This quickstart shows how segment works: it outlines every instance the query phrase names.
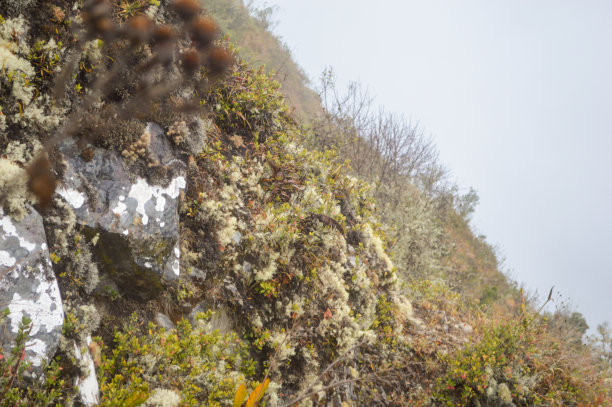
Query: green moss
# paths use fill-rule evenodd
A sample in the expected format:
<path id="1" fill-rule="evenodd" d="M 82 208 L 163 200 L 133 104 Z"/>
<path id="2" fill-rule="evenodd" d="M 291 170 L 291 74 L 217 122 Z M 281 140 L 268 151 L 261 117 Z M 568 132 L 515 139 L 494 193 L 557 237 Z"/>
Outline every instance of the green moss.
<path id="1" fill-rule="evenodd" d="M 103 275 L 116 283 L 119 290 L 120 295 L 145 300 L 156 298 L 163 289 L 160 274 L 138 264 L 133 260 L 135 256 L 151 259 L 158 269 L 163 269 L 164 261 L 174 246 L 170 241 L 161 238 L 155 239 L 146 239 L 135 242 L 117 234 L 90 228 L 83 226 L 83 233 L 89 241 L 98 235 L 97 244 L 91 248 L 94 260 L 99 264 L 100 271 Z"/>

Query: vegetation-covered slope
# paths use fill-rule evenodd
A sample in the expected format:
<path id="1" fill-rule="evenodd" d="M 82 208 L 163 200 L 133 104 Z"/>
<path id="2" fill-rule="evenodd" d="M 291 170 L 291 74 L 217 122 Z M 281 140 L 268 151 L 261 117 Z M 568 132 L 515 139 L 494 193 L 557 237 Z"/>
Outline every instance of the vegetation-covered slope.
<path id="1" fill-rule="evenodd" d="M 240 55 L 255 66 L 263 65 L 268 72 L 274 73 L 274 78 L 283 85 L 281 91 L 285 96 L 290 110 L 303 120 L 310 120 L 322 113 L 320 104 L 317 94 L 307 86 L 308 80 L 305 74 L 292 58 L 290 50 L 274 35 L 270 31 L 273 21 L 273 8 L 267 7 L 260 9 L 250 8 L 255 13 L 250 13 L 248 8 L 242 0 L 204 0 L 202 4 L 209 10 L 225 33 L 230 36 L 231 40 L 240 47 Z"/>
<path id="2" fill-rule="evenodd" d="M 321 116 L 301 106 L 309 126 L 296 122 L 274 77 L 233 53 L 234 62 L 219 76 L 213 76 L 214 62 L 190 70 L 190 49 L 199 37 L 181 32 L 181 12 L 168 2 L 138 0 L 68 4 L 60 0 L 43 3 L 41 16 L 18 35 L 28 22 L 18 16 L 34 9 L 4 0 L 0 4 L 3 61 L 2 80 L 2 151 L 14 161 L 14 150 L 39 152 L 64 121 L 88 119 L 70 136 L 81 140 L 83 154 L 94 146 L 122 153 L 131 172 L 153 180 L 164 170 L 150 165 L 147 155 L 129 147 L 140 142 L 145 121 L 159 122 L 186 168 L 186 189 L 181 198 L 180 223 L 181 278 L 162 282 L 158 294 L 142 299 L 92 265 L 102 261 L 95 256 L 96 237 L 69 221 L 74 212 L 57 195 L 45 206 L 31 179 L 2 177 L 20 193 L 3 193 L 5 210 L 23 211 L 27 200 L 44 214 L 66 312 L 63 341 L 94 335 L 88 350 L 95 362 L 102 406 L 288 405 L 608 405 L 610 386 L 595 354 L 579 342 L 563 342 L 564 324 L 553 326 L 538 315 L 500 271 L 493 249 L 471 232 L 467 216 L 474 198 L 459 195 L 444 179 L 433 149 L 414 129 L 389 116 L 361 116 L 348 104 L 316 108 Z M 89 105 L 86 97 L 96 90 L 97 72 L 110 72 L 119 61 L 137 73 L 156 48 L 94 30 L 85 55 L 74 50 L 79 43 L 71 27 L 92 4 L 111 4 L 117 27 L 132 27 L 139 15 L 177 29 L 176 57 L 163 72 L 162 80 L 178 78 L 179 87 L 148 94 L 146 107 L 122 116 L 112 116 L 150 84 L 135 74 L 125 86 L 113 86 Z M 73 388 L 75 373 L 81 369 L 74 352 L 63 343 L 36 394 L 28 390 L 29 381 L 18 362 L 24 341 L 19 337 L 13 352 L 0 359 L 0 403 L 15 405 L 67 405 L 79 402 Z M 208 6 L 229 31 L 245 30 L 236 37 L 243 50 L 259 56 L 249 41 L 265 39 L 267 55 L 289 54 L 247 14 L 241 3 L 219 1 Z M 50 95 L 62 72 L 47 65 L 65 67 L 74 51 L 78 57 L 77 75 L 68 79 L 66 99 L 51 104 Z M 55 149 L 46 147 L 52 175 L 62 180 L 62 159 Z M 37 106 L 46 114 L 60 106 L 55 122 L 22 113 Z M 288 94 L 311 95 L 296 69 L 294 87 Z M 392 155 L 389 148 L 407 140 L 415 143 Z M 53 40 L 58 50 L 41 53 L 41 46 Z M 428 160 L 407 160 L 420 150 Z M 159 312 L 169 317 L 170 324 L 156 317 Z M 82 136 L 99 130 L 100 138 Z M 126 51 L 133 59 L 119 58 Z"/>

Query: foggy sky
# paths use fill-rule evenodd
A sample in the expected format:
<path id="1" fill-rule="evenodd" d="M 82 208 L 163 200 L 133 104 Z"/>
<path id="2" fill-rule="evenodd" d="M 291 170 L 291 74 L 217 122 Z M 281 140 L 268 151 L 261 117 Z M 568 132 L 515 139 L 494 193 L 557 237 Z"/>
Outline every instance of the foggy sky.
<path id="1" fill-rule="evenodd" d="M 298 63 L 314 81 L 327 65 L 333 67 L 340 82 L 359 80 L 376 98 L 375 102 L 419 122 L 426 133 L 432 135 L 441 153 L 441 159 L 462 187 L 475 187 L 481 199 L 472 223 L 506 258 L 505 268 L 521 283 L 545 296 L 553 285 L 583 313 L 592 329 L 605 320 L 612 320 L 612 215 L 612 45 L 612 2 L 602 1 L 441 1 L 275 0 L 267 4 L 278 4 L 276 33 L 287 43 Z"/>

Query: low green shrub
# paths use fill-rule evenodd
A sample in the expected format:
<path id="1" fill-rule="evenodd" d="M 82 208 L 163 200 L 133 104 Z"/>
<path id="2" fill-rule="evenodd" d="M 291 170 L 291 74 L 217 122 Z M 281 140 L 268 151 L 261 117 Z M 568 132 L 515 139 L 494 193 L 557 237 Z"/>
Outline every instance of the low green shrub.
<path id="1" fill-rule="evenodd" d="M 593 362 L 587 349 L 570 349 L 560 340 L 547 331 L 545 323 L 526 313 L 521 318 L 486 324 L 477 343 L 469 343 L 455 353 L 441 357 L 442 362 L 446 365 L 446 373 L 437 380 L 434 398 L 448 406 L 501 405 L 530 406 L 536 405 L 557 406 L 590 406 L 609 405 L 610 401 L 604 383 L 604 379 Z"/>
<path id="2" fill-rule="evenodd" d="M 182 319 L 174 329 L 167 330 L 150 323 L 146 326 L 133 316 L 124 330 L 115 334 L 114 349 L 102 349 L 101 363 L 97 371 L 101 394 L 101 406 L 136 406 L 152 398 L 169 397 L 180 400 L 180 406 L 223 406 L 230 405 L 239 386 L 245 381 L 252 389 L 259 383 L 254 381 L 255 371 L 255 364 L 249 357 L 247 345 L 233 333 L 222 333 L 212 329 L 209 323 L 212 314 L 209 310 L 206 314 L 198 314 L 193 325 L 188 320 Z"/>
<path id="3" fill-rule="evenodd" d="M 64 387 L 64 380 L 60 378 L 61 370 L 58 360 L 54 360 L 49 363 L 43 362 L 42 368 L 43 374 L 40 378 L 27 377 L 33 365 L 26 358 L 26 344 L 32 328 L 32 320 L 25 316 L 19 324 L 18 331 L 11 349 L 7 353 L 0 345 L 0 406 L 11 406 L 15 407 L 28 406 L 62 406 L 63 395 L 66 391 Z M 1 323 L 8 315 L 10 309 L 6 308 L 0 316 Z"/>

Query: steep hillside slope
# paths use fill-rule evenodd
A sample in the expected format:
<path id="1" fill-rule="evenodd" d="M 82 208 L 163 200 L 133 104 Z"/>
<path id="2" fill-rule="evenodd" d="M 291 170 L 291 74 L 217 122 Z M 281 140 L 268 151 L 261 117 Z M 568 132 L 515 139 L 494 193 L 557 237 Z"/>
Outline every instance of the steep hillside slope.
<path id="1" fill-rule="evenodd" d="M 332 149 L 308 149 L 317 133 L 303 130 L 274 77 L 242 60 L 231 41 L 226 41 L 207 11 L 194 0 L 93 0 L 82 3 L 0 1 L 0 303 L 7 308 L 0 321 L 0 405 L 204 406 L 519 405 L 607 405 L 610 383 L 590 350 L 575 341 L 568 345 L 510 288 L 507 292 L 490 248 L 470 232 L 466 219 L 454 213 L 452 195 L 430 194 L 402 175 L 390 184 L 363 176 L 345 160 L 340 123 L 328 126 Z M 499 304 L 516 297 L 518 305 L 512 315 L 491 317 L 481 305 L 460 296 L 461 286 L 451 284 L 471 273 L 485 277 L 470 294 L 488 306 L 498 300 L 484 294 L 488 287 L 498 287 Z M 374 163 L 386 164 L 383 152 L 373 149 Z"/>
<path id="2" fill-rule="evenodd" d="M 265 13 L 259 19 L 252 16 L 242 0 L 204 0 L 202 4 L 214 17 L 224 31 L 240 49 L 240 55 L 256 67 L 263 65 L 268 72 L 274 73 L 274 78 L 282 84 L 281 92 L 285 95 L 288 105 L 295 115 L 303 120 L 311 120 L 322 113 L 321 106 L 317 94 L 308 87 L 308 79 L 302 70 L 294 61 L 288 48 L 274 35 L 269 30 L 270 21 L 266 19 Z"/>

